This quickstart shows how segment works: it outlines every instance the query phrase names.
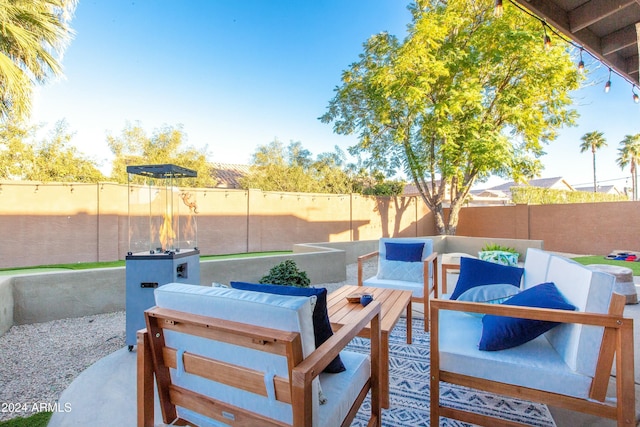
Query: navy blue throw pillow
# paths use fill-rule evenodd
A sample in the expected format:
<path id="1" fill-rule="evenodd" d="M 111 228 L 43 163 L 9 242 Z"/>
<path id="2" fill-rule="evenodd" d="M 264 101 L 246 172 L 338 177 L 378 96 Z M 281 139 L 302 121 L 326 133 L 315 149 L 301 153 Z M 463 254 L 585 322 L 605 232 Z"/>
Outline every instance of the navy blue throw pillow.
<path id="1" fill-rule="evenodd" d="M 422 255 L 424 247 L 424 243 L 407 243 L 385 242 L 385 246 L 386 254 L 385 259 L 393 261 L 416 262 L 422 262 Z"/>
<path id="2" fill-rule="evenodd" d="M 333 333 L 329 319 L 327 309 L 327 292 L 326 288 L 307 288 L 290 286 L 267 284 L 258 284 L 232 281 L 230 284 L 232 288 L 243 290 L 262 292 L 281 295 L 302 296 L 310 297 L 315 295 L 317 299 L 313 312 L 312 318 L 313 322 L 315 343 L 316 348 L 322 344 L 333 335 Z M 344 372 L 346 369 L 339 355 L 324 369 L 324 372 L 331 373 Z"/>
<path id="3" fill-rule="evenodd" d="M 483 326 L 482 335 L 479 345 L 479 350 L 490 351 L 503 350 L 521 345 L 536 338 L 560 324 L 556 322 L 491 315 L 487 313 L 482 320 Z M 521 292 L 502 303 L 508 305 L 557 309 L 573 311 L 577 308 L 568 302 L 553 283 L 547 282 L 530 288 Z"/>
<path id="4" fill-rule="evenodd" d="M 524 270 L 523 268 L 517 267 L 507 266 L 478 259 L 466 257 L 460 257 L 460 272 L 458 281 L 450 299 L 455 300 L 459 298 L 465 291 L 477 286 L 496 284 L 510 284 L 519 287 Z"/>

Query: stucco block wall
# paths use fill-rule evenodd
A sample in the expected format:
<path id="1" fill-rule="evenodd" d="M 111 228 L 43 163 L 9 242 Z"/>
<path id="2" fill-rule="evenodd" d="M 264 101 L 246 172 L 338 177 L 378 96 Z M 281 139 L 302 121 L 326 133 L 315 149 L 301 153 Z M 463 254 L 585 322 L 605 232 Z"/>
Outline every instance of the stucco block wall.
<path id="1" fill-rule="evenodd" d="M 28 324 L 125 310 L 126 296 L 126 271 L 124 267 L 114 268 L 31 274 L 7 277 L 0 280 L 0 336 L 15 324 Z M 272 267 L 287 259 L 293 259 L 300 270 L 305 271 L 313 284 L 339 282 L 346 280 L 346 259 L 344 250 L 324 247 L 316 244 L 302 245 L 294 254 L 247 258 L 201 261 L 200 266 L 201 285 L 209 286 L 213 282 L 228 284 L 231 280 L 255 282 L 268 273 Z"/>
<path id="2" fill-rule="evenodd" d="M 344 251 L 327 248 L 317 247 L 313 251 L 281 255 L 265 256 L 259 257 L 216 260 L 206 260 L 200 262 L 201 285 L 210 285 L 214 282 L 228 285 L 232 281 L 241 281 L 256 282 L 264 276 L 268 274 L 270 269 L 276 265 L 288 259 L 294 260 L 299 270 L 306 272 L 312 284 L 339 282 L 346 280 L 346 260 Z"/>
<path id="3" fill-rule="evenodd" d="M 14 312 L 12 321 L 16 324 L 24 324 L 44 322 L 48 321 L 124 310 L 125 304 L 125 268 L 113 268 L 49 273 L 15 276 L 13 280 Z"/>
<path id="4" fill-rule="evenodd" d="M 0 336 L 10 329 L 13 324 L 13 310 L 14 304 L 12 278 L 10 277 L 0 278 Z"/>

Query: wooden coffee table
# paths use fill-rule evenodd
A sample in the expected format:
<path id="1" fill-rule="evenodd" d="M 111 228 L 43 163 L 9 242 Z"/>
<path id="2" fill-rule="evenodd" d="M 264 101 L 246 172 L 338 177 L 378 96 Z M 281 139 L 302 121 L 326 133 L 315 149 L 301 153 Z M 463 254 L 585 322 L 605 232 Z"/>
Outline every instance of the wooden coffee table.
<path id="1" fill-rule="evenodd" d="M 372 294 L 374 299 L 381 304 L 381 370 L 380 374 L 381 390 L 381 405 L 384 409 L 389 407 L 389 334 L 396 324 L 402 314 L 406 311 L 407 325 L 407 343 L 411 345 L 412 339 L 412 306 L 411 302 L 412 292 L 408 291 L 350 285 L 346 285 L 328 295 L 327 304 L 329 318 L 333 329 L 337 330 L 344 325 L 349 323 L 354 316 L 364 307 L 360 304 L 348 302 L 345 296 L 356 293 L 365 293 Z M 360 336 L 369 338 L 371 328 L 364 328 Z"/>

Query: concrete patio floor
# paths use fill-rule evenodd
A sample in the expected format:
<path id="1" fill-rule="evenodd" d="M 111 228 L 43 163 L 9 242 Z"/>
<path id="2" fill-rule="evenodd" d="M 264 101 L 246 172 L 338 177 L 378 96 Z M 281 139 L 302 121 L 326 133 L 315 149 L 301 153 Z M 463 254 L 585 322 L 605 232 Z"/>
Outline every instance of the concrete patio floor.
<path id="1" fill-rule="evenodd" d="M 69 412 L 55 412 L 47 427 L 59 427 L 92 426 L 97 427 L 136 426 L 136 351 L 130 352 L 125 347 L 105 357 L 80 374 L 62 394 L 59 403 L 59 408 L 68 408 Z M 616 427 L 615 421 L 600 418 L 554 407 L 549 408 L 558 427 Z M 625 316 L 634 318 L 634 341 L 636 348 L 640 342 L 640 304 L 625 306 Z M 640 415 L 640 352 L 635 352 L 636 413 Z M 157 426 L 164 426 L 157 397 L 156 395 L 155 408 L 155 422 Z M 423 305 L 414 304 L 414 316 L 424 317 Z M 636 289 L 640 284 L 640 277 L 635 277 Z M 612 378 L 611 385 L 615 384 L 616 379 Z"/>

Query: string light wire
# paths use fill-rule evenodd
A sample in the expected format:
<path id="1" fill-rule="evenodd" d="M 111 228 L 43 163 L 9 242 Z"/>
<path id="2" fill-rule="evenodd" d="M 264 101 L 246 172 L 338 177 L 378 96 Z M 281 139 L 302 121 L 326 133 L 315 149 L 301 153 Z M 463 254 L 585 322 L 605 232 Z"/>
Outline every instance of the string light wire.
<path id="1" fill-rule="evenodd" d="M 566 43 L 570 45 L 574 48 L 580 50 L 580 61 L 577 68 L 582 72 L 584 69 L 584 62 L 581 54 L 585 51 L 584 46 L 578 44 L 557 31 L 547 23 L 545 19 L 539 17 L 513 0 L 509 0 L 510 3 L 522 12 L 537 20 L 542 23 L 544 32 L 544 42 L 546 47 L 551 46 L 551 40 L 547 33 L 547 27 L 552 34 L 553 34 Z M 605 92 L 608 93 L 611 87 L 611 76 L 612 72 L 627 81 L 627 78 L 616 70 L 614 70 L 609 66 L 609 78 L 605 85 Z M 635 103 L 640 103 L 640 96 L 634 92 L 635 84 L 631 83 L 632 85 L 633 99 Z M 586 53 L 590 55 L 595 60 L 604 65 L 604 62 L 587 50 Z M 496 0 L 495 6 L 502 9 L 503 6 L 501 1 Z"/>

